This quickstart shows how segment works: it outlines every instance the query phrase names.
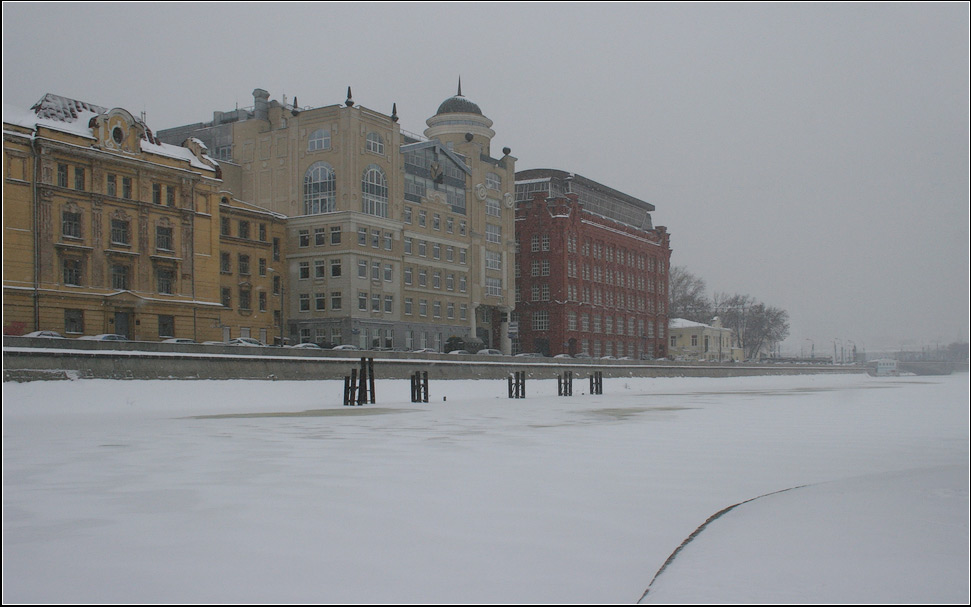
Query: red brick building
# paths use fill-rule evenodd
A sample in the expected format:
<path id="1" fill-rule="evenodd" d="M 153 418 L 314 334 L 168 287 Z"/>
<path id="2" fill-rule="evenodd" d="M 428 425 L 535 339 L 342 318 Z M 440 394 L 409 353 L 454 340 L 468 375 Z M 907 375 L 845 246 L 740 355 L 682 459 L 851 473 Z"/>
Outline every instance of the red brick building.
<path id="1" fill-rule="evenodd" d="M 666 227 L 654 227 L 650 215 L 653 205 L 573 173 L 549 169 L 534 169 L 516 173 L 516 296 L 514 350 L 518 352 L 538 352 L 548 355 L 585 353 L 595 357 L 608 356 L 637 358 L 665 356 L 670 242 Z"/>

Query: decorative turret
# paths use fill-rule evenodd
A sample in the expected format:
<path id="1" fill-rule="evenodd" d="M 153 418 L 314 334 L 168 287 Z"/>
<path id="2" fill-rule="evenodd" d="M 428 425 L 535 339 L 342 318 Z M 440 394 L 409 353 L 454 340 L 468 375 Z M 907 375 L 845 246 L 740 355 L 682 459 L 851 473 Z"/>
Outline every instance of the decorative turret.
<path id="1" fill-rule="evenodd" d="M 488 154 L 491 140 L 495 133 L 491 128 L 493 122 L 483 114 L 478 105 L 465 97 L 462 93 L 461 86 L 461 79 L 459 78 L 457 94 L 442 102 L 435 116 L 429 118 L 425 123 L 429 126 L 424 132 L 426 137 L 455 145 L 466 145 L 470 143 L 476 143 L 480 145 L 484 153 Z M 471 140 L 466 136 L 471 135 Z"/>

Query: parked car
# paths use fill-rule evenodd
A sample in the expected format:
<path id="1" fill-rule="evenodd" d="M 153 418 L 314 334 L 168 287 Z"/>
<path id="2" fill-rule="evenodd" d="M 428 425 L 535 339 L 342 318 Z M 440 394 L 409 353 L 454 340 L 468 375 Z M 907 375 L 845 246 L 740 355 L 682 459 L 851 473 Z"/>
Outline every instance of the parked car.
<path id="1" fill-rule="evenodd" d="M 302 343 L 289 346 L 285 346 L 289 348 L 300 349 L 310 349 L 323 350 L 320 346 L 315 343 L 311 342 L 306 342 Z"/>
<path id="2" fill-rule="evenodd" d="M 338 345 L 334 347 L 333 346 L 333 350 L 358 350 L 360 349 L 356 346 L 348 344 L 341 344 L 343 345 Z"/>
<path id="3" fill-rule="evenodd" d="M 574 355 L 574 358 L 579 359 L 589 359 L 591 358 L 590 354 L 589 354 L 585 352 L 581 352 Z"/>
<path id="4" fill-rule="evenodd" d="M 198 342 L 190 338 L 168 338 L 161 341 L 161 343 L 166 343 L 187 344 L 194 344 Z"/>
<path id="5" fill-rule="evenodd" d="M 98 334 L 100 335 L 81 336 L 76 339 L 83 340 L 108 341 L 130 341 L 126 336 L 118 334 Z"/>
<path id="6" fill-rule="evenodd" d="M 517 357 L 544 357 L 544 355 L 540 353 L 520 353 L 515 355 Z"/>
<path id="7" fill-rule="evenodd" d="M 568 354 L 559 354 L 552 357 L 555 359 L 573 359 L 573 356 L 572 356 Z"/>
<path id="8" fill-rule="evenodd" d="M 40 331 L 35 331 L 24 335 L 21 337 L 44 338 L 48 338 L 65 339 L 60 333 L 53 331 L 45 330 Z"/>
<path id="9" fill-rule="evenodd" d="M 469 355 L 470 353 L 469 351 L 462 349 L 458 349 L 460 350 L 454 350 L 449 352 L 448 354 L 453 355 Z"/>
<path id="10" fill-rule="evenodd" d="M 438 354 L 439 352 L 436 350 L 432 348 L 419 348 L 421 349 L 416 349 L 411 352 L 416 353 L 434 353 Z"/>
<path id="11" fill-rule="evenodd" d="M 248 337 L 239 337 L 229 341 L 228 344 L 230 345 L 252 347 L 263 347 L 267 345 L 256 339 Z"/>
<path id="12" fill-rule="evenodd" d="M 479 351 L 475 354 L 484 355 L 494 355 L 499 356 L 503 355 L 502 351 L 497 349 L 484 349 Z"/>

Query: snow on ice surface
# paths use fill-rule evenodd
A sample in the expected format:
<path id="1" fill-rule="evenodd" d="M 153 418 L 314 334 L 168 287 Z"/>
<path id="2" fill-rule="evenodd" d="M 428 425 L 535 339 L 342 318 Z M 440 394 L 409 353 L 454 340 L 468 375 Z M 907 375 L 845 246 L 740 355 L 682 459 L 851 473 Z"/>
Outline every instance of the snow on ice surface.
<path id="1" fill-rule="evenodd" d="M 341 407 L 342 382 L 185 381 L 101 381 L 3 384 L 3 602 L 231 602 L 634 603 L 667 559 L 708 518 L 726 507 L 772 493 L 734 508 L 704 528 L 657 577 L 643 602 L 968 602 L 968 376 L 889 378 L 808 375 L 787 377 L 604 379 L 604 396 L 590 396 L 578 381 L 572 398 L 557 398 L 555 380 L 528 380 L 526 400 L 509 400 L 504 381 L 431 381 L 431 404 L 411 404 L 406 380 L 378 380 L 376 405 Z"/>

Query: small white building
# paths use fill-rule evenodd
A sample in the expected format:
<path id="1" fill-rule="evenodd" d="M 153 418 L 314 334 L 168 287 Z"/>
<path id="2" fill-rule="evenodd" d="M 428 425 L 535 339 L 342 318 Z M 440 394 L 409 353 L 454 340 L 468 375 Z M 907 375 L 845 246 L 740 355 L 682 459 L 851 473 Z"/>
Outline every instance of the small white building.
<path id="1" fill-rule="evenodd" d="M 742 350 L 738 345 L 732 330 L 723 327 L 720 319 L 716 316 L 710 325 L 682 319 L 671 319 L 669 323 L 669 356 L 676 359 L 718 362 L 741 361 L 744 357 Z"/>
<path id="2" fill-rule="evenodd" d="M 869 374 L 879 376 L 895 376 L 899 374 L 898 365 L 898 361 L 894 359 L 878 359 L 867 362 L 867 370 Z"/>

